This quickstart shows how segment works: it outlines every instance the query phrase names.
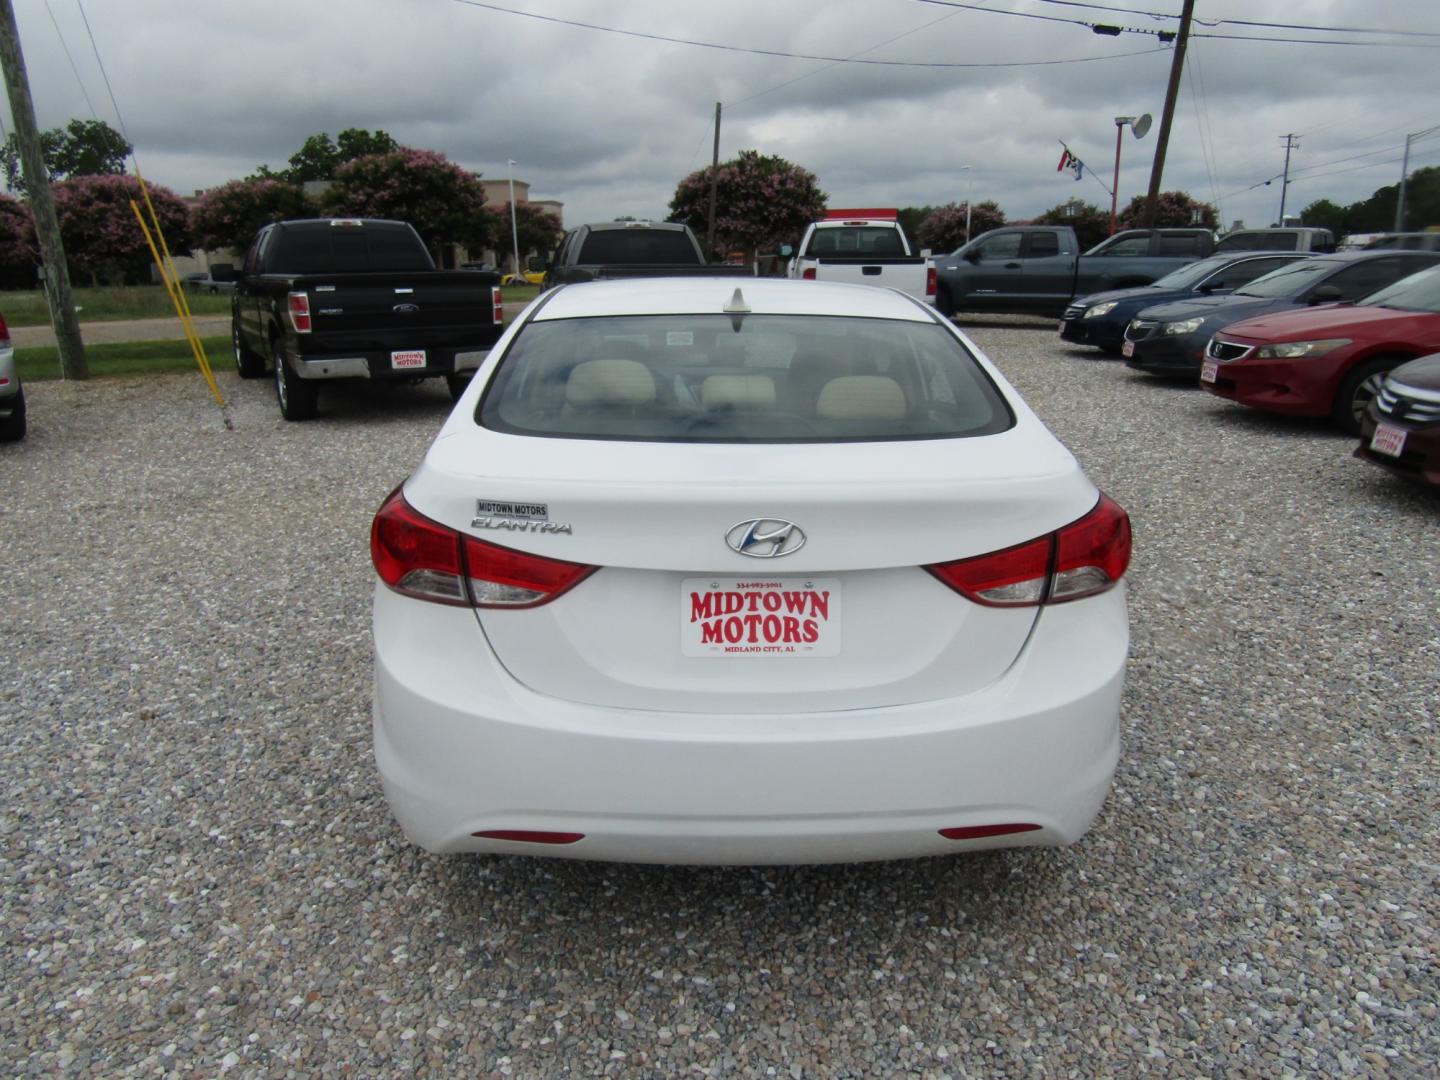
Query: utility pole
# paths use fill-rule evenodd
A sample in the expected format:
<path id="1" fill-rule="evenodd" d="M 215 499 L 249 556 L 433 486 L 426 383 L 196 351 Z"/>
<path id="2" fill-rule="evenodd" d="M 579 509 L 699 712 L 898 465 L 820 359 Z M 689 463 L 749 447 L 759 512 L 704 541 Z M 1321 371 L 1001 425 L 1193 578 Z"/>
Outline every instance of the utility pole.
<path id="1" fill-rule="evenodd" d="M 1280 137 L 1285 140 L 1285 161 L 1282 176 L 1282 183 L 1279 218 L 1277 224 L 1283 228 L 1285 221 L 1285 208 L 1288 189 L 1288 174 L 1291 152 L 1294 148 L 1298 148 L 1298 140 L 1300 136 L 1291 133 Z"/>
<path id="2" fill-rule="evenodd" d="M 65 255 L 48 174 L 44 163 L 25 64 L 11 0 L 0 0 L 0 65 L 3 69 L 28 194 L 42 256 L 45 289 L 51 312 L 64 378 L 82 380 L 89 376 L 80 329 L 72 298 Z"/>
<path id="3" fill-rule="evenodd" d="M 1398 190 L 1397 205 L 1394 228 L 1395 233 L 1404 231 L 1404 214 L 1407 188 L 1408 168 L 1408 160 L 1411 142 L 1415 136 L 1407 134 L 1402 162 L 1402 175 Z"/>
<path id="4" fill-rule="evenodd" d="M 718 101 L 715 107 L 714 138 L 707 231 L 706 238 L 705 257 L 708 262 L 713 257 L 718 178 L 718 158 L 722 104 Z"/>
<path id="5" fill-rule="evenodd" d="M 1171 129 L 1174 110 L 1177 98 L 1194 5 L 1194 0 L 1185 0 L 1175 44 L 1166 96 L 1148 190 L 1140 224 L 1145 228 L 1153 225 Z"/>

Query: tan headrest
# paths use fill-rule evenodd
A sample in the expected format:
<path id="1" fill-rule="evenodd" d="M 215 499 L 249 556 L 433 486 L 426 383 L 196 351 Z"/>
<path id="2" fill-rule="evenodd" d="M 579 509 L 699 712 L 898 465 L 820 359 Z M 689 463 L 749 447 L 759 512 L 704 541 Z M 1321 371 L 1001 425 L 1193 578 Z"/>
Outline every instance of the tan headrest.
<path id="1" fill-rule="evenodd" d="M 705 378 L 701 387 L 701 402 L 706 411 L 728 408 L 744 410 L 772 408 L 777 400 L 774 379 L 764 375 L 713 375 Z"/>
<path id="2" fill-rule="evenodd" d="M 871 375 L 837 377 L 826 383 L 819 394 L 816 405 L 816 417 L 839 420 L 902 420 L 906 414 L 905 398 L 900 386 L 893 378 Z"/>
<path id="3" fill-rule="evenodd" d="M 652 374 L 642 362 L 626 359 L 598 359 L 578 364 L 571 373 L 566 384 L 566 402 L 573 406 L 607 405 L 628 406 L 648 404 L 656 399 L 656 387 Z"/>

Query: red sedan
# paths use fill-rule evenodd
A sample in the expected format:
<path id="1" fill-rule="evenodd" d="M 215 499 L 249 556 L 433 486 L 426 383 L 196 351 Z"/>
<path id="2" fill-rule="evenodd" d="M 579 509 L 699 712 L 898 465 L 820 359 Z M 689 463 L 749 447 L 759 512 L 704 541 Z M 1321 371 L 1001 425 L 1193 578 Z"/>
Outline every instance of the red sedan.
<path id="1" fill-rule="evenodd" d="M 1366 409 L 1379 390 L 1387 372 L 1411 359 L 1440 351 L 1440 268 L 1423 271 L 1369 296 L 1357 305 L 1334 305 L 1276 313 L 1232 324 L 1211 337 L 1201 372 L 1201 386 L 1216 395 L 1264 410 L 1302 416 L 1329 416 L 1346 432 L 1357 435 Z"/>

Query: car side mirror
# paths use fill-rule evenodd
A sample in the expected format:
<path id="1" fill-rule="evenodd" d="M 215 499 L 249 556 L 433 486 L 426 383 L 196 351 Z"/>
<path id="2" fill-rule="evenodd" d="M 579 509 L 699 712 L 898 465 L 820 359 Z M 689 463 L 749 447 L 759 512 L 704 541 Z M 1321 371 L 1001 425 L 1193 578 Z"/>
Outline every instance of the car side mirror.
<path id="1" fill-rule="evenodd" d="M 1331 285 L 1321 285 L 1310 294 L 1308 301 L 1311 305 L 1336 302 L 1344 299 L 1343 294 L 1338 287 Z"/>

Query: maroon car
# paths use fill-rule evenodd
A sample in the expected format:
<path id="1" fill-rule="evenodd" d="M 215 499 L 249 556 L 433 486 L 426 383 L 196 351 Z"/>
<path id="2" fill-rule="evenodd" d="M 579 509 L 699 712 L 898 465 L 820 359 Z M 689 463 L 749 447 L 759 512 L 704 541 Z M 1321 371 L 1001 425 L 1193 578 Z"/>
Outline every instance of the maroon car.
<path id="1" fill-rule="evenodd" d="M 1361 441 L 1354 453 L 1357 457 L 1389 469 L 1401 475 L 1440 487 L 1440 355 L 1431 355 L 1402 365 L 1391 372 L 1361 422 Z"/>
<path id="2" fill-rule="evenodd" d="M 1231 324 L 1211 337 L 1201 372 L 1201 385 L 1214 394 L 1257 408 L 1279 413 L 1330 418 L 1349 434 L 1359 434 L 1362 416 L 1382 385 L 1386 373 L 1409 360 L 1440 351 L 1440 267 L 1419 272 L 1369 296 L 1356 305 L 1333 305 L 1280 312 Z"/>

